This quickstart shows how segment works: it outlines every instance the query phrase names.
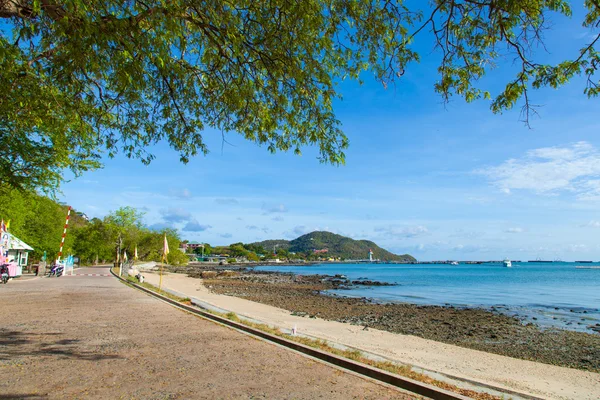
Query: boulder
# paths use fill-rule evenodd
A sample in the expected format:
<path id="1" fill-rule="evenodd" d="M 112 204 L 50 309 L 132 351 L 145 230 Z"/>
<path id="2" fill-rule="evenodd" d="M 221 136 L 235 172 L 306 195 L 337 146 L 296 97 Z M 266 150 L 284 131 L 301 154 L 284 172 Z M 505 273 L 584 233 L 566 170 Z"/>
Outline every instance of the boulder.
<path id="1" fill-rule="evenodd" d="M 217 272 L 215 271 L 202 271 L 200 275 L 201 275 L 201 278 L 206 279 L 212 279 L 217 277 Z"/>

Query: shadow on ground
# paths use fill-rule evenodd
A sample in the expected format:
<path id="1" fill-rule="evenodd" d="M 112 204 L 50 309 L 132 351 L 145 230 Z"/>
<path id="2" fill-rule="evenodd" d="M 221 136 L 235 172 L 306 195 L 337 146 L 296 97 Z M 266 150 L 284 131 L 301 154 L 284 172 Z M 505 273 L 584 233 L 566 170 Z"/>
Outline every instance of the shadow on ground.
<path id="1" fill-rule="evenodd" d="M 12 330 L 0 330 L 0 361 L 12 361 L 20 357 L 58 356 L 64 358 L 70 358 L 89 361 L 96 361 L 108 359 L 119 359 L 123 357 L 113 354 L 105 354 L 81 349 L 80 340 L 74 339 L 60 339 L 56 337 L 62 335 L 60 332 L 37 333 Z M 14 395 L 20 398 L 28 395 Z M 6 395 L 0 395 L 0 399 L 4 399 Z M 48 338 L 53 339 L 48 342 Z"/>

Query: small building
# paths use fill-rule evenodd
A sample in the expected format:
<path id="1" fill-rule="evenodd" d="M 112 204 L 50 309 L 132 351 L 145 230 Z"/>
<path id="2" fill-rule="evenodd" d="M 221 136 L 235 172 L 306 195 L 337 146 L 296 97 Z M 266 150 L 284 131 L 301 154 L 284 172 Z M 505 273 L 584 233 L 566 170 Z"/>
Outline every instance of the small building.
<path id="1" fill-rule="evenodd" d="M 203 247 L 203 245 L 204 244 L 200 243 L 194 241 L 192 241 L 187 243 L 187 248 L 191 249 L 192 251 L 198 248 Z"/>
<path id="2" fill-rule="evenodd" d="M 12 277 L 21 276 L 23 267 L 27 265 L 28 261 L 28 255 L 30 251 L 33 251 L 33 248 L 15 236 L 7 232 L 3 232 L 1 240 L 5 255 L 5 262 L 9 264 L 9 275 Z"/>
<path id="3" fill-rule="evenodd" d="M 188 252 L 188 250 L 192 252 L 196 249 L 204 246 L 204 244 L 193 241 L 189 242 L 184 242 L 180 243 L 179 249 L 183 251 L 184 253 Z"/>

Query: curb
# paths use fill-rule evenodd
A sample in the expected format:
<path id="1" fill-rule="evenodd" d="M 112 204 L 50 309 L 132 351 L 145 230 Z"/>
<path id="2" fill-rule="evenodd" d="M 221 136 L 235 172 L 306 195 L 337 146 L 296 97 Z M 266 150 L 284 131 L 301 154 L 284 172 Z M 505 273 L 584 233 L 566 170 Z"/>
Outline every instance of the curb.
<path id="1" fill-rule="evenodd" d="M 281 337 L 275 336 L 267 333 L 216 315 L 205 312 L 197 308 L 185 305 L 117 276 L 111 269 L 111 274 L 121 281 L 172 305 L 191 313 L 262 339 L 296 351 L 303 354 L 369 378 L 436 400 L 468 400 L 468 397 L 411 379 L 341 357 L 330 354 Z"/>

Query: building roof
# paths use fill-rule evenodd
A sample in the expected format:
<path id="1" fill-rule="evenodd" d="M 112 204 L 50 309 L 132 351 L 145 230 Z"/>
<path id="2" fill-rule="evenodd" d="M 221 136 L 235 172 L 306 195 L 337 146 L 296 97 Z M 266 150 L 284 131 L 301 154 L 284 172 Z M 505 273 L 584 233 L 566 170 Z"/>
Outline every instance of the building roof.
<path id="1" fill-rule="evenodd" d="M 9 236 L 8 246 L 8 250 L 18 250 L 33 251 L 34 249 L 30 246 L 15 236 L 9 233 L 7 233 Z"/>

